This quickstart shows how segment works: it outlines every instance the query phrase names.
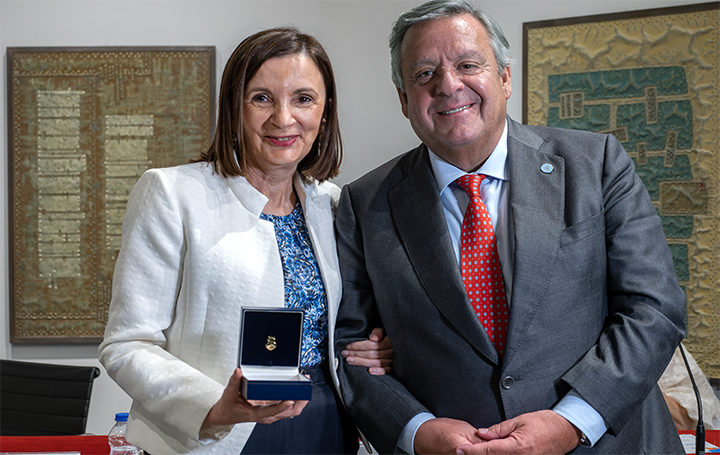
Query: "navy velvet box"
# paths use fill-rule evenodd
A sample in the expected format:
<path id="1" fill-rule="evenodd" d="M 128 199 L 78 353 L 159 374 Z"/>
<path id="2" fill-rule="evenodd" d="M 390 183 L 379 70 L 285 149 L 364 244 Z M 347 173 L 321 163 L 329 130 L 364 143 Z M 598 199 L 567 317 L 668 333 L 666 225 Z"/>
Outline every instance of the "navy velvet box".
<path id="1" fill-rule="evenodd" d="M 301 352 L 303 311 L 298 309 L 278 308 L 242 308 L 242 323 L 239 354 L 239 364 L 243 374 L 241 385 L 241 393 L 247 400 L 310 400 L 312 393 L 312 382 L 299 371 Z"/>

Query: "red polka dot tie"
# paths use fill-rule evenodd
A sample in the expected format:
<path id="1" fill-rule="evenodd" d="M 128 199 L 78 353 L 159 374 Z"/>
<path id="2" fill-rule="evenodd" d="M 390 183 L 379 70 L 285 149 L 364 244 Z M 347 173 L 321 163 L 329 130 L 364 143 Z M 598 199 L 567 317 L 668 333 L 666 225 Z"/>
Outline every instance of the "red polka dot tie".
<path id="1" fill-rule="evenodd" d="M 489 214 L 479 195 L 480 184 L 486 176 L 482 175 L 469 174 L 455 180 L 470 198 L 463 220 L 461 236 L 461 268 L 464 285 L 469 301 L 501 358 L 505 350 L 505 340 L 509 316 L 503 277 L 496 245 L 496 239 Z"/>

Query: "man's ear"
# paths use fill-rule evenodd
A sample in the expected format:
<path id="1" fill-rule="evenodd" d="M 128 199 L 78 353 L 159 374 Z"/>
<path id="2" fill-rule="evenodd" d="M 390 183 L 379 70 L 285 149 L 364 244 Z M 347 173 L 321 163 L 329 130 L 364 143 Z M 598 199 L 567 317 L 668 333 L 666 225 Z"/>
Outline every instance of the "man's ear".
<path id="1" fill-rule="evenodd" d="M 508 66 L 503 70 L 503 74 L 501 76 L 502 83 L 502 87 L 506 101 L 510 98 L 512 91 L 512 79 L 510 67 Z"/>
<path id="2" fill-rule="evenodd" d="M 409 119 L 408 112 L 407 94 L 400 89 L 401 88 L 396 88 L 397 90 L 398 96 L 401 103 L 401 108 L 403 113 L 405 117 Z"/>

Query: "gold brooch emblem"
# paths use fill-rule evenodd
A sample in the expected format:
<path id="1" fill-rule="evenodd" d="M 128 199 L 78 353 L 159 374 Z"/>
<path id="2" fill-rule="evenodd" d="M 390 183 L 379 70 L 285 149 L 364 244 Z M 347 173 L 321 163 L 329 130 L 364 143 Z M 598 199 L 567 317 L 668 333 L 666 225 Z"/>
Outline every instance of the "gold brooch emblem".
<path id="1" fill-rule="evenodd" d="M 268 336 L 265 346 L 267 350 L 272 351 L 276 349 L 277 345 L 276 338 L 273 336 Z"/>

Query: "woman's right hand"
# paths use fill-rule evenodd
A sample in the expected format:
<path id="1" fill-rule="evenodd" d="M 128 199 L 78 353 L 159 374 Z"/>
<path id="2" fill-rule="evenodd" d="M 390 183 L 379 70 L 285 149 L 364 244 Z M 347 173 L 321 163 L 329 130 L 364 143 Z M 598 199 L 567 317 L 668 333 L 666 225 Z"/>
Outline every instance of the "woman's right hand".
<path id="1" fill-rule="evenodd" d="M 240 368 L 236 368 L 220 398 L 211 409 L 205 419 L 201 428 L 201 435 L 205 429 L 215 426 L 231 425 L 243 422 L 254 422 L 266 424 L 290 417 L 298 416 L 309 401 L 285 401 L 263 402 L 250 402 L 240 394 L 242 372 Z"/>
<path id="2" fill-rule="evenodd" d="M 368 367 L 368 371 L 373 375 L 379 375 L 390 374 L 392 370 L 393 355 L 394 353 L 391 342 L 384 329 L 375 327 L 372 331 L 368 339 L 351 343 L 346 346 L 341 353 L 350 364 Z"/>

